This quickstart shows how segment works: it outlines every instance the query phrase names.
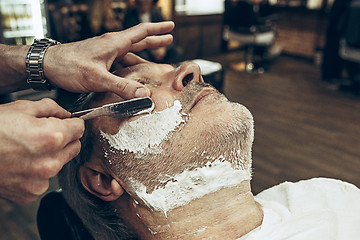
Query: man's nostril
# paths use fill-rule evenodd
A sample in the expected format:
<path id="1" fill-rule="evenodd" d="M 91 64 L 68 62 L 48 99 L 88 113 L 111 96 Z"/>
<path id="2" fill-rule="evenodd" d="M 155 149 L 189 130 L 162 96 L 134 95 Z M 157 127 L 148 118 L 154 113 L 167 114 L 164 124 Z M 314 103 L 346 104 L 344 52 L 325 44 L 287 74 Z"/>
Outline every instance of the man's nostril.
<path id="1" fill-rule="evenodd" d="M 183 78 L 182 83 L 184 87 L 188 85 L 188 83 L 192 81 L 194 76 L 193 77 L 193 73 L 189 73 L 191 74 L 188 74 Z"/>

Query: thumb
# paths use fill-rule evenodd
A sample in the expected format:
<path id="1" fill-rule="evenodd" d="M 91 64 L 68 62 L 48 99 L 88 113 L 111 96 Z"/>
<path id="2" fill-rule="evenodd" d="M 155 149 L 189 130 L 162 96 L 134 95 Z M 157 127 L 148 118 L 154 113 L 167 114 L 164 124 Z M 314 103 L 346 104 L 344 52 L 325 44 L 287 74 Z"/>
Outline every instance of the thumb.
<path id="1" fill-rule="evenodd" d="M 107 89 L 125 99 L 128 99 L 137 98 L 150 96 L 150 90 L 143 85 L 133 80 L 131 80 L 121 77 L 115 75 L 111 73 L 109 73 L 109 78 L 107 82 Z"/>

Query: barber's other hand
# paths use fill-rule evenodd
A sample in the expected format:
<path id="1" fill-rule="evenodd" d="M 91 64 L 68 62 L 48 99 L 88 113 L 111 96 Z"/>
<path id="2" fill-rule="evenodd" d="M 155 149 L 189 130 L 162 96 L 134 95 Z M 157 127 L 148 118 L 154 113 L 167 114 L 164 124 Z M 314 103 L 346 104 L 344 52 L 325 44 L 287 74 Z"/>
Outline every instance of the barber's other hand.
<path id="1" fill-rule="evenodd" d="M 135 97 L 142 97 L 150 95 L 149 90 L 139 83 L 123 78 L 114 75 L 108 72 L 115 60 L 125 66 L 132 65 L 146 61 L 133 54 L 133 52 L 138 52 L 146 48 L 156 48 L 168 45 L 174 40 L 170 34 L 164 34 L 171 31 L 174 27 L 174 23 L 170 21 L 157 23 L 143 23 L 129 29 L 123 31 L 104 34 L 100 36 L 77 42 L 53 46 L 48 49 L 45 55 L 44 62 L 44 71 L 47 78 L 56 86 L 73 92 L 100 92 L 111 91 L 119 95 L 125 99 L 129 99 Z"/>
<path id="2" fill-rule="evenodd" d="M 79 139 L 82 135 L 84 130 L 84 121 L 78 118 L 70 119 L 70 113 L 63 109 L 50 99 L 45 99 L 36 102 L 26 101 L 16 101 L 8 104 L 0 105 L 0 197 L 19 202 L 28 202 L 36 200 L 39 196 L 47 190 L 49 185 L 49 179 L 57 174 L 65 164 L 73 158 L 79 153 L 81 145 Z"/>

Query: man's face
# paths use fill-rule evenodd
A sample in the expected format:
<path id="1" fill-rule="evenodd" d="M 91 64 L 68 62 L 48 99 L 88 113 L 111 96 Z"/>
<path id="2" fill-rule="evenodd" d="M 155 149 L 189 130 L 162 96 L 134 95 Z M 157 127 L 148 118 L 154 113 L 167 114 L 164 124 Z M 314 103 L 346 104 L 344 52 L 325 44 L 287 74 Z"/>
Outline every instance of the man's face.
<path id="1" fill-rule="evenodd" d="M 181 110 L 177 113 L 183 120 L 162 139 L 160 144 L 156 146 L 156 151 L 137 153 L 129 148 L 120 150 L 113 147 L 103 135 L 113 135 L 129 130 L 131 122 L 143 126 L 135 131 L 133 137 L 131 135 L 117 140 L 135 147 L 136 142 L 128 143 L 139 137 L 139 142 L 147 138 L 147 134 L 155 129 L 155 134 L 167 127 L 162 124 L 170 124 L 166 118 L 161 122 L 154 122 L 148 119 L 153 115 L 139 116 L 126 119 L 115 119 L 104 117 L 93 120 L 93 131 L 97 137 L 96 138 L 93 157 L 100 158 L 112 173 L 114 178 L 122 182 L 131 194 L 131 180 L 140 181 L 150 191 L 169 180 L 169 176 L 173 176 L 182 172 L 203 166 L 216 160 L 227 161 L 236 167 L 242 169 L 247 169 L 251 163 L 251 150 L 253 139 L 253 120 L 249 111 L 242 105 L 230 102 L 221 94 L 209 85 L 204 83 L 198 66 L 193 63 L 187 63 L 175 68 L 169 65 L 163 65 L 151 63 L 145 63 L 121 70 L 117 74 L 123 77 L 145 84 L 150 90 L 155 106 L 154 113 L 161 113 L 172 108 L 180 110 L 174 107 L 174 102 L 181 105 Z M 96 106 L 122 100 L 119 96 L 107 93 L 96 100 Z M 140 137 L 136 135 L 141 131 Z"/>

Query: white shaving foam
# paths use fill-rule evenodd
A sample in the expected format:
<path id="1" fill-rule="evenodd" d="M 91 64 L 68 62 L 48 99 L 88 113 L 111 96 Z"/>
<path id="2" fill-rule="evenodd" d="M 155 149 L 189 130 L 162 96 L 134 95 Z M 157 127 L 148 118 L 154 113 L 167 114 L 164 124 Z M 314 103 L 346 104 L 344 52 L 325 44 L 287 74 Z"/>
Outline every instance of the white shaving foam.
<path id="1" fill-rule="evenodd" d="M 135 192 L 138 196 L 149 207 L 156 211 L 160 211 L 165 213 L 177 207 L 186 205 L 191 201 L 202 197 L 207 194 L 215 192 L 223 188 L 239 185 L 242 181 L 251 179 L 251 170 L 234 169 L 229 161 L 222 161 L 218 159 L 213 162 L 209 162 L 203 167 L 192 170 L 186 170 L 183 172 L 166 180 L 167 184 L 163 187 L 157 187 L 152 193 L 148 193 L 145 185 L 133 179 L 130 180 Z"/>
<path id="2" fill-rule="evenodd" d="M 162 111 L 143 116 L 138 119 L 131 122 L 125 122 L 121 125 L 117 134 L 113 135 L 105 133 L 101 131 L 101 135 L 107 140 L 112 148 L 122 151 L 128 151 L 134 153 L 146 154 L 153 153 L 161 153 L 161 149 L 159 147 L 160 143 L 167 137 L 170 132 L 175 130 L 181 123 L 185 121 L 181 112 L 182 107 L 180 101 L 176 100 L 173 106 Z"/>

